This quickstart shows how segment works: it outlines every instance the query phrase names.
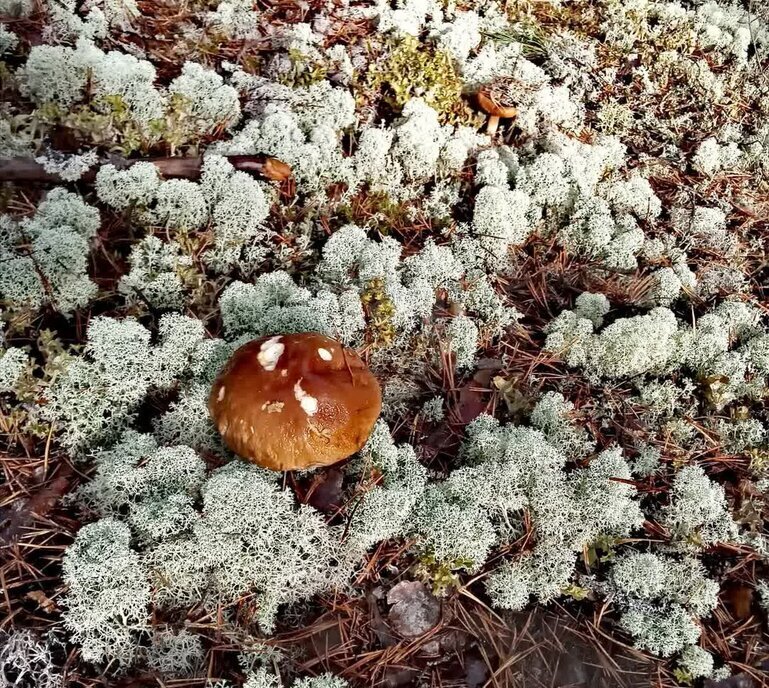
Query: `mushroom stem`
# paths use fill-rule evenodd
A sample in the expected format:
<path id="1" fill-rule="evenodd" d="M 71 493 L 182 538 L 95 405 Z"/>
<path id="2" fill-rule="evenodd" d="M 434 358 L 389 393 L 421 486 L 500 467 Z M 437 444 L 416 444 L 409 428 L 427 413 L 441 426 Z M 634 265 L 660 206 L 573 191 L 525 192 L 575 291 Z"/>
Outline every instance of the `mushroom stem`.
<path id="1" fill-rule="evenodd" d="M 490 115 L 488 120 L 486 132 L 489 136 L 493 136 L 497 131 L 500 119 L 499 115 Z"/>

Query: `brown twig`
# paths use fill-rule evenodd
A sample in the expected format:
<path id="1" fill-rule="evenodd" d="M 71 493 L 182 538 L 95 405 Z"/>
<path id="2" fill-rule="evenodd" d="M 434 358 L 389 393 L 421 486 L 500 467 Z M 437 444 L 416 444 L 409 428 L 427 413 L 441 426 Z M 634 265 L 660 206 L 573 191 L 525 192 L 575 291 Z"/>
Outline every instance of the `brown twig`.
<path id="1" fill-rule="evenodd" d="M 164 178 L 196 179 L 200 177 L 203 160 L 202 155 L 188 158 L 176 157 L 137 159 L 126 159 L 119 156 L 101 160 L 99 164 L 90 169 L 81 177 L 81 181 L 91 184 L 94 180 L 101 165 L 112 164 L 121 169 L 126 169 L 137 162 L 145 161 L 153 163 Z M 42 165 L 31 158 L 12 158 L 0 160 L 0 182 L 31 183 L 61 183 L 65 181 L 57 174 L 47 172 Z M 288 181 L 292 175 L 292 170 L 287 164 L 275 158 L 262 155 L 234 155 L 226 157 L 236 170 L 248 172 L 267 179 L 280 182 Z"/>

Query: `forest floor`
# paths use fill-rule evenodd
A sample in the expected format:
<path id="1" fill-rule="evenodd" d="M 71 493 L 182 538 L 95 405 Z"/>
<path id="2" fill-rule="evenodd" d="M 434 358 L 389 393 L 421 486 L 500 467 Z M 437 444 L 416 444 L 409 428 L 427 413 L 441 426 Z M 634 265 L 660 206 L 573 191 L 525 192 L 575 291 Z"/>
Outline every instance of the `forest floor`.
<path id="1" fill-rule="evenodd" d="M 406 2 L 138 0 L 0 0 L 0 125 L 0 345 L 0 686 L 97 686 L 189 688 L 278 685 L 253 678 L 255 665 L 289 681 L 331 673 L 353 686 L 512 687 L 718 686 L 728 688 L 769 685 L 769 398 L 760 363 L 646 365 L 642 360 L 664 334 L 617 349 L 622 360 L 579 362 L 551 346 L 549 325 L 584 293 L 604 295 L 611 305 L 607 327 L 664 308 L 682 333 L 730 298 L 757 312 L 744 356 L 766 343 L 769 295 L 769 9 L 747 0 L 715 13 L 715 3 L 632 0 Z M 75 360 L 99 364 L 88 337 L 97 318 L 136 319 L 156 340 L 169 311 L 198 321 L 205 340 L 234 342 L 272 329 L 239 325 L 264 292 L 249 292 L 236 310 L 221 297 L 280 270 L 311 292 L 357 290 L 364 325 L 349 338 L 383 384 L 386 420 L 395 443 L 412 445 L 430 486 L 465 468 L 466 427 L 483 414 L 527 428 L 544 393 L 557 392 L 569 403 L 568 430 L 590 449 L 565 453 L 564 474 L 586 469 L 603 452 L 619 446 L 633 472 L 611 479 L 630 488 L 642 514 L 634 528 L 609 530 L 574 547 L 566 585 L 542 603 L 533 585 L 523 609 L 497 604 L 486 585 L 494 570 L 524 557 L 546 537 L 534 497 L 511 511 L 507 531 L 492 517 L 496 537 L 485 558 L 470 566 L 461 556 L 437 562 L 427 534 L 405 522 L 367 549 L 347 581 L 304 598 L 286 595 L 270 634 L 255 622 L 260 601 L 248 590 L 230 600 L 201 598 L 171 613 L 151 601 L 137 629 L 111 616 L 95 629 L 127 627 L 144 649 L 153 628 L 185 628 L 195 647 L 156 664 L 141 659 L 86 661 L 66 619 L 73 596 L 62 569 L 65 555 L 83 526 L 108 516 L 122 520 L 133 506 L 78 501 L 84 487 L 102 479 L 101 453 L 130 428 L 167 443 L 162 419 L 178 411 L 198 373 L 185 371 L 164 387 L 150 380 L 132 402 L 116 396 L 121 376 L 132 386 L 132 349 L 117 349 L 107 369 L 61 393 Z M 700 674 L 676 659 L 681 648 L 655 653 L 619 620 L 629 607 L 613 582 L 611 567 L 633 550 L 698 563 L 719 588 L 714 608 L 689 615 L 696 641 L 724 670 Z M 197 182 L 206 153 L 225 155 L 262 188 L 232 211 L 240 228 L 264 211 L 250 230 L 224 230 L 225 214 L 207 196 L 203 220 L 188 220 L 202 192 L 171 198 L 165 211 L 128 185 L 101 191 L 99 168 L 150 160 L 163 178 Z M 346 535 L 355 519 L 354 496 L 388 481 L 378 466 L 365 479 L 344 463 L 312 474 L 284 474 L 278 487 Z M 667 516 L 676 478 L 684 466 L 699 466 L 716 490 L 692 496 L 728 518 L 734 537 L 707 539 L 707 514 L 681 536 Z M 51 190 L 64 187 L 98 212 L 98 228 L 62 249 L 31 221 Z M 359 251 L 356 275 L 336 284 L 325 242 L 349 223 L 363 228 L 372 243 L 393 239 L 402 247 L 400 262 L 366 266 L 375 250 Z M 451 248 L 463 272 L 430 285 L 431 313 L 420 312 L 408 261 L 435 246 Z M 201 417 L 179 415 L 179 442 L 195 449 L 209 477 L 233 458 L 214 440 L 194 440 Z M 532 204 L 518 227 L 514 200 L 489 206 L 490 224 L 482 225 L 480 199 L 497 174 Z M 319 115 L 307 104 L 317 83 L 351 95 L 352 119 L 339 115 L 334 101 Z M 188 62 L 199 63 L 220 77 L 176 96 L 172 85 Z M 625 145 L 622 163 L 588 181 L 606 136 Z M 483 91 L 518 108 L 493 131 L 477 99 Z M 436 124 L 405 129 L 403 111 L 417 97 L 437 112 Z M 701 235 L 676 212 L 715 207 L 725 218 Z M 366 161 L 358 151 L 372 129 L 395 135 L 391 149 Z M 493 316 L 474 308 L 469 285 L 480 274 L 491 287 Z M 469 141 L 459 165 L 446 172 L 437 151 L 449 141 Z M 574 189 L 606 204 L 605 213 L 578 215 Z M 133 67 L 106 61 L 110 50 L 153 65 L 149 79 Z M 100 51 L 88 68 L 77 67 L 78 40 L 93 41 Z M 141 120 L 154 88 L 163 100 L 161 120 Z M 274 307 L 322 309 L 320 303 L 295 293 Z M 293 118 L 268 131 L 268 118 L 285 105 Z M 34 66 L 34 50 L 45 44 L 64 49 Z M 400 606 L 390 592 L 405 582 L 418 582 Z M 2 365 L 19 349 L 26 355 L 15 375 Z M 651 470 L 636 469 L 644 447 L 657 457 Z M 510 67 L 503 55 L 512 44 L 525 65 Z M 154 255 L 136 248 L 150 236 L 160 239 Z M 131 552 L 146 556 L 153 547 L 135 537 Z M 592 333 L 584 361 L 605 345 Z M 588 233 L 607 218 L 611 228 L 597 239 Z M 416 631 L 402 616 L 433 619 Z M 744 343 L 730 332 L 724 357 Z M 198 517 L 205 489 L 189 499 Z M 662 595 L 653 600 L 663 617 L 670 608 Z M 54 220 L 56 232 L 68 222 L 66 209 Z M 434 399 L 441 400 L 434 420 L 426 410 Z M 83 81 L 68 101 L 69 79 Z M 481 19 L 463 29 L 463 12 Z M 645 216 L 638 204 L 658 207 Z"/>

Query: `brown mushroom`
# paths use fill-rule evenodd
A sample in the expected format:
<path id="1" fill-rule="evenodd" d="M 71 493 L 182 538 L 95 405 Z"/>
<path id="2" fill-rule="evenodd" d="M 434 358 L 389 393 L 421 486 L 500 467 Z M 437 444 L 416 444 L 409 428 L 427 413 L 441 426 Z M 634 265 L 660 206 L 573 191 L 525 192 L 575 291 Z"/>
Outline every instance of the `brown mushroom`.
<path id="1" fill-rule="evenodd" d="M 271 470 L 297 470 L 333 464 L 352 455 L 364 445 L 381 410 L 381 391 L 376 379 L 356 353 L 339 342 L 316 332 L 265 337 L 251 341 L 237 350 L 213 384 L 208 402 L 210 412 L 225 444 L 239 456 Z"/>
<path id="2" fill-rule="evenodd" d="M 480 108 L 489 115 L 486 132 L 490 137 L 496 133 L 501 118 L 511 118 L 516 116 L 518 111 L 514 106 L 504 103 L 504 99 L 501 94 L 497 93 L 491 88 L 477 92 L 477 100 Z"/>

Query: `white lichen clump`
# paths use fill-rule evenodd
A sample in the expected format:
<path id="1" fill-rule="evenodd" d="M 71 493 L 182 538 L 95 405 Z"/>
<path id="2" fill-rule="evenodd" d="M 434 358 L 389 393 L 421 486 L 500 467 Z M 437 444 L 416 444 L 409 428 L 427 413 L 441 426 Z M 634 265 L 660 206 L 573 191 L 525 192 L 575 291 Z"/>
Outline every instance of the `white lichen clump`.
<path id="1" fill-rule="evenodd" d="M 101 317 L 94 318 L 89 325 L 86 357 L 73 359 L 46 393 L 46 404 L 41 410 L 43 417 L 61 430 L 60 442 L 72 451 L 83 452 L 97 444 L 117 438 L 131 423 L 135 411 L 150 389 L 167 389 L 188 372 L 196 350 L 203 338 L 202 322 L 181 315 L 170 314 L 161 318 L 159 343 L 152 345 L 150 332 L 134 319 L 117 320 Z"/>
<path id="2" fill-rule="evenodd" d="M 717 605 L 718 584 L 705 576 L 705 569 L 696 559 L 685 558 L 680 560 L 649 553 L 632 552 L 619 559 L 612 568 L 611 581 L 619 602 L 625 609 L 620 619 L 621 626 L 633 636 L 638 646 L 665 657 L 681 651 L 695 643 L 700 635 L 700 629 L 696 620 L 709 614 Z"/>
<path id="3" fill-rule="evenodd" d="M 128 526 L 114 519 L 105 519 L 82 527 L 72 546 L 67 550 L 63 565 L 63 579 L 68 586 L 64 619 L 74 641 L 81 645 L 84 660 L 96 663 L 107 662 L 119 665 L 131 665 L 138 651 L 138 637 L 149 628 L 150 586 L 145 569 L 138 554 L 130 548 L 131 533 Z"/>
<path id="4" fill-rule="evenodd" d="M 8 215 L 0 216 L 0 262 L 3 266 L 0 276 L 0 297 L 10 306 L 35 310 L 47 305 L 65 314 L 84 306 L 96 295 L 97 287 L 86 274 L 90 244 L 100 226 L 99 211 L 85 203 L 76 195 L 61 188 L 52 189 L 38 207 L 34 216 L 18 221 Z"/>

